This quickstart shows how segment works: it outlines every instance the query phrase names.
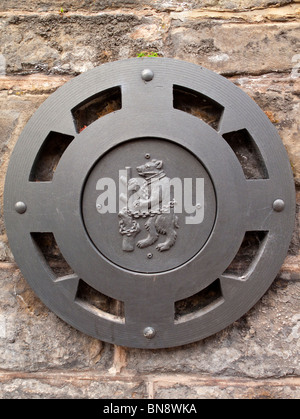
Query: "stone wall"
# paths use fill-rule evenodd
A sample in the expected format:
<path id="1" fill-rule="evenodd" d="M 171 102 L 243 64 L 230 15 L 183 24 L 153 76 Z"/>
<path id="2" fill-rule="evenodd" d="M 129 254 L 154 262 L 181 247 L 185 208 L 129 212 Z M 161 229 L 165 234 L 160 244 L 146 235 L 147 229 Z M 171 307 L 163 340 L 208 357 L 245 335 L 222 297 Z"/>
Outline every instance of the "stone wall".
<path id="1" fill-rule="evenodd" d="M 289 155 L 294 174 L 298 206 L 295 230 L 289 253 L 275 281 L 267 293 L 244 317 L 216 335 L 196 343 L 169 350 L 136 350 L 110 345 L 84 335 L 63 322 L 39 301 L 22 276 L 10 252 L 2 217 L 0 223 L 0 398 L 278 398 L 300 398 L 300 311 L 300 249 L 299 228 L 300 184 L 299 97 L 300 93 L 300 2 L 287 0 L 194 0 L 190 1 L 120 0 L 51 0 L 0 0 L 0 191 L 2 197 L 6 170 L 12 150 L 23 128 L 41 103 L 60 86 L 76 75 L 105 62 L 137 56 L 142 51 L 157 52 L 159 56 L 177 58 L 202 65 L 225 76 L 250 95 L 266 113 L 277 128 Z"/>

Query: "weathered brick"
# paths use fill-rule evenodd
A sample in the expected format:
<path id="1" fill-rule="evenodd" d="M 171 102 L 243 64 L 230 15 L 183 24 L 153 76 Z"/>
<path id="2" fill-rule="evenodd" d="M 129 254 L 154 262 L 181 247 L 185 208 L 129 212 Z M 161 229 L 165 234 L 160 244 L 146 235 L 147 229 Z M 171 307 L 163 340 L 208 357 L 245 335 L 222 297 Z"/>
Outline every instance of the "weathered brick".
<path id="1" fill-rule="evenodd" d="M 299 379 L 268 380 L 262 381 L 251 381 L 245 380 L 204 378 L 201 380 L 189 377 L 189 379 L 182 378 L 177 381 L 172 376 L 164 381 L 163 377 L 154 384 L 154 396 L 158 399 L 298 399 L 300 396 L 300 384 Z"/>
<path id="2" fill-rule="evenodd" d="M 0 92 L 3 93 L 7 92 L 9 96 L 18 97 L 22 98 L 26 95 L 31 95 L 27 97 L 36 95 L 40 96 L 45 94 L 46 95 L 53 93 L 56 89 L 64 84 L 72 78 L 69 76 L 64 76 L 60 75 L 58 76 L 38 74 L 32 74 L 34 75 L 20 76 L 10 76 L 12 77 L 4 76 L 0 77 Z"/>
<path id="3" fill-rule="evenodd" d="M 78 74 L 106 61 L 135 56 L 144 48 L 153 48 L 158 51 L 162 46 L 162 40 L 144 42 L 140 40 L 131 40 L 130 34 L 136 26 L 153 22 L 152 18 L 139 17 L 138 15 L 119 13 L 115 15 L 105 14 L 88 16 L 82 15 L 78 16 L 74 15 L 68 17 L 56 15 L 45 16 L 29 15 L 6 17 L 0 21 L 2 53 L 6 60 L 6 73 L 30 74 L 31 73 L 42 72 L 54 74 Z"/>
<path id="4" fill-rule="evenodd" d="M 113 2 L 110 0 L 77 0 L 76 2 L 68 0 L 55 0 L 51 1 L 45 0 L 40 1 L 36 0 L 22 0 L 15 2 L 12 0 L 2 0 L 0 8 L 0 11 L 20 10 L 35 11 L 54 11 L 59 12 L 62 7 L 64 11 L 84 10 L 97 11 L 106 9 L 125 8 L 138 9 L 147 7 L 157 9 L 161 11 L 178 10 L 183 10 L 195 8 L 213 8 L 219 10 L 244 10 L 262 8 L 273 6 L 282 6 L 293 2 L 290 0 L 201 0 L 192 0 L 188 2 L 184 0 L 167 0 L 163 1 L 155 0 L 114 0 Z"/>
<path id="5" fill-rule="evenodd" d="M 46 372 L 41 374 L 4 373 L 0 374 L 0 399 L 100 399 L 142 399 L 147 397 L 147 391 L 145 383 L 137 379 L 110 379 L 106 376 L 94 374 L 89 372 L 79 373 Z"/>
<path id="6" fill-rule="evenodd" d="M 262 74 L 270 72 L 291 72 L 294 65 L 293 58 L 299 50 L 300 28 L 298 23 L 274 24 L 263 25 L 257 24 L 241 24 L 225 23 L 221 21 L 196 19 L 174 19 L 169 34 L 170 54 L 177 58 L 190 61 L 225 75 L 242 74 Z M 251 31 L 251 37 L 248 36 Z"/>

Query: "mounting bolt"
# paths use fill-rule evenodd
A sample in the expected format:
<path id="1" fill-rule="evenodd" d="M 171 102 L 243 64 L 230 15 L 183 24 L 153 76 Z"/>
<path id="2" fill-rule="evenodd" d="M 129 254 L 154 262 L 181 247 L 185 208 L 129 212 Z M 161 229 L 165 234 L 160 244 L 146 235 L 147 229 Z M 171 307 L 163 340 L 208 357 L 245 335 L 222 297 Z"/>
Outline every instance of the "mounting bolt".
<path id="1" fill-rule="evenodd" d="M 145 81 L 150 81 L 154 78 L 154 74 L 152 70 L 150 69 L 144 69 L 141 74 L 142 79 Z"/>
<path id="2" fill-rule="evenodd" d="M 20 201 L 15 204 L 15 209 L 17 213 L 21 214 L 25 213 L 27 209 L 27 205 L 24 202 Z"/>
<path id="3" fill-rule="evenodd" d="M 150 327 L 146 327 L 143 332 L 144 337 L 146 337 L 148 339 L 153 339 L 156 334 L 156 332 L 154 328 Z"/>
<path id="4" fill-rule="evenodd" d="M 285 202 L 281 199 L 278 199 L 273 202 L 273 207 L 274 211 L 278 212 L 282 212 L 284 210 L 285 206 Z"/>

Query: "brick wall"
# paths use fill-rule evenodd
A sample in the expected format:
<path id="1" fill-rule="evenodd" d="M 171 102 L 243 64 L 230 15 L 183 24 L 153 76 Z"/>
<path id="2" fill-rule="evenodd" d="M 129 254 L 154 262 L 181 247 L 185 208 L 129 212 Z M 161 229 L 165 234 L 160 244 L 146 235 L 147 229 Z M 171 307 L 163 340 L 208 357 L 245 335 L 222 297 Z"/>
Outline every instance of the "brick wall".
<path id="1" fill-rule="evenodd" d="M 225 76 L 250 95 L 266 113 L 277 128 L 289 155 L 294 174 L 298 206 L 300 206 L 300 142 L 299 138 L 300 52 L 300 2 L 285 0 L 194 0 L 186 3 L 180 0 L 158 1 L 154 0 L 102 1 L 82 0 L 72 1 L 2 0 L 0 6 L 0 191 L 2 199 L 5 174 L 11 153 L 22 130 L 39 105 L 60 86 L 78 74 L 105 62 L 137 56 L 142 51 L 155 51 L 160 56 L 177 58 L 202 65 Z M 39 301 L 22 276 L 10 252 L 2 216 L 0 222 L 0 398 L 192 398 L 300 398 L 299 346 L 300 338 L 300 265 L 299 214 L 298 210 L 294 234 L 289 253 L 275 281 L 267 293 L 244 317 L 216 335 L 196 343 L 168 350 L 142 350 L 123 348 L 98 341 L 77 331 L 60 320 Z"/>

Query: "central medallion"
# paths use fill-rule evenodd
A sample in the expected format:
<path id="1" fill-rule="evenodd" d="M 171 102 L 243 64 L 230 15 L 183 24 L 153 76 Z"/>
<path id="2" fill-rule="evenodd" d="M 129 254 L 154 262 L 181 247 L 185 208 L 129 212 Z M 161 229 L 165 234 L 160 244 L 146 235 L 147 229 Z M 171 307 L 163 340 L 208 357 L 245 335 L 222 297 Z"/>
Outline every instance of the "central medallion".
<path id="1" fill-rule="evenodd" d="M 152 138 L 142 138 L 128 141 L 112 149 L 98 160 L 89 175 L 84 189 L 82 209 L 85 226 L 91 240 L 101 254 L 117 265 L 130 270 L 147 273 L 160 272 L 175 268 L 185 263 L 197 254 L 205 244 L 213 228 L 216 214 L 216 201 L 214 189 L 210 176 L 200 161 L 189 151 L 173 142 L 164 139 Z"/>

